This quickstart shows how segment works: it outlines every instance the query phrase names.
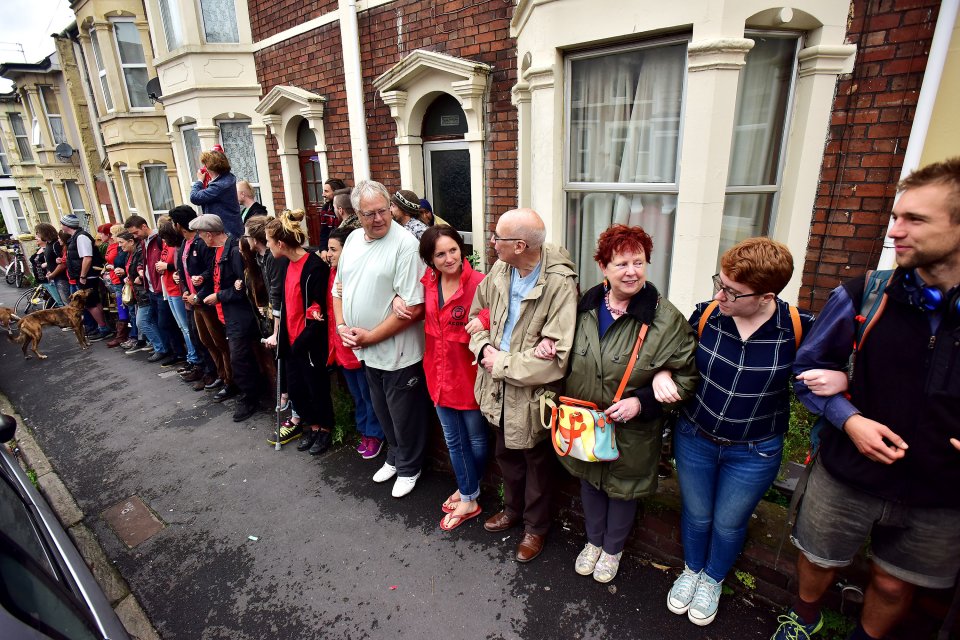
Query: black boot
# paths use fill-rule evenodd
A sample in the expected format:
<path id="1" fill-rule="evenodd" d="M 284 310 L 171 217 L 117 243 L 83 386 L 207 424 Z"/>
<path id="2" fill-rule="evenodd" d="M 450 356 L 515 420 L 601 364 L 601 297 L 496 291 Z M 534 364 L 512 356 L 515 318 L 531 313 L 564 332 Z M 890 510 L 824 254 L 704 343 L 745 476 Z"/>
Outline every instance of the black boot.
<path id="1" fill-rule="evenodd" d="M 296 447 L 297 451 L 304 451 L 310 449 L 316 441 L 320 430 L 308 430 L 301 436 L 300 441 Z"/>
<path id="2" fill-rule="evenodd" d="M 323 454 L 328 450 L 331 442 L 331 432 L 328 430 L 322 430 L 317 431 L 317 436 L 309 450 L 310 455 L 314 456 Z"/>

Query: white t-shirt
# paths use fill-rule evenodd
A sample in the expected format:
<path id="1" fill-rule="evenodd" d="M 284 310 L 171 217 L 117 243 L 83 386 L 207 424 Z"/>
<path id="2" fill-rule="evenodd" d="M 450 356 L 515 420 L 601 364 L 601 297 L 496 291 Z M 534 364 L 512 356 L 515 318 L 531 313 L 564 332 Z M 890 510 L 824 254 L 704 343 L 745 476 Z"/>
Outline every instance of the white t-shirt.
<path id="1" fill-rule="evenodd" d="M 342 298 L 344 322 L 350 326 L 372 330 L 392 313 L 392 300 L 397 294 L 410 306 L 424 303 L 424 291 L 420 280 L 425 268 L 418 254 L 419 244 L 413 236 L 393 220 L 387 234 L 382 238 L 368 242 L 361 228 L 349 235 L 342 250 L 332 291 L 334 296 Z M 382 342 L 355 351 L 357 358 L 368 366 L 387 371 L 399 370 L 422 360 L 424 353 L 424 331 L 422 322 L 417 322 Z M 342 296 L 337 295 L 337 283 L 342 283 Z"/>
<path id="2" fill-rule="evenodd" d="M 78 254 L 81 259 L 85 257 L 93 257 L 93 244 L 91 238 L 85 235 L 80 235 L 77 239 L 76 245 Z"/>

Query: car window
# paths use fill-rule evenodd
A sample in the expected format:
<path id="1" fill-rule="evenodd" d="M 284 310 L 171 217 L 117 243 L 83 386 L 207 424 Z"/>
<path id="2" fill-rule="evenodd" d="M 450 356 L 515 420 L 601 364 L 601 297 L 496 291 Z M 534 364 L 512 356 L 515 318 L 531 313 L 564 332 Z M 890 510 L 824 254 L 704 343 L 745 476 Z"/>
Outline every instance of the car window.
<path id="1" fill-rule="evenodd" d="M 9 483 L 7 479 L 0 474 L 0 529 L 16 543 L 18 547 L 33 558 L 35 562 L 49 571 L 52 577 L 56 577 L 56 573 L 45 550 L 38 533 L 33 524 L 33 516 L 19 494 Z"/>

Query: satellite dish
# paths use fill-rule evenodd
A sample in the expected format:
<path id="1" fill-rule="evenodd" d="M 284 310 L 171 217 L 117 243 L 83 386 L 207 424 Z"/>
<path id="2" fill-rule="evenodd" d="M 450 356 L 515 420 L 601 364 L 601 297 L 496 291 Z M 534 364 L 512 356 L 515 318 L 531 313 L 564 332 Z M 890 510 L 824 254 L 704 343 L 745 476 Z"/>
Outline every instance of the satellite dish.
<path id="1" fill-rule="evenodd" d="M 162 104 L 162 89 L 158 78 L 152 78 L 146 85 L 146 92 L 149 98 L 153 101 Z"/>
<path id="2" fill-rule="evenodd" d="M 55 150 L 55 154 L 57 158 L 63 161 L 67 161 L 71 158 L 74 153 L 74 149 L 70 145 L 66 143 L 61 143 L 56 146 Z"/>

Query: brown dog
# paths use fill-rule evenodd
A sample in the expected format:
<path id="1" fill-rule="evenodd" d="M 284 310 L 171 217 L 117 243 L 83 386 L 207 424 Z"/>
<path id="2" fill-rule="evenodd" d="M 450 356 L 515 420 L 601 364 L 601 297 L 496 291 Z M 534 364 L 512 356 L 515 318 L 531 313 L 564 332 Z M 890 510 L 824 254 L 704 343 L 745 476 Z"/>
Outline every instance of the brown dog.
<path id="1" fill-rule="evenodd" d="M 13 337 L 13 322 L 19 322 L 20 318 L 15 313 L 14 309 L 6 307 L 0 307 L 0 327 L 6 328 L 9 337 Z"/>
<path id="2" fill-rule="evenodd" d="M 85 302 L 90 290 L 83 289 L 77 291 L 70 296 L 68 304 L 64 307 L 41 310 L 30 313 L 21 319 L 19 323 L 20 335 L 11 339 L 21 343 L 25 359 L 31 358 L 27 353 L 28 345 L 40 360 L 49 357 L 42 354 L 37 349 L 42 336 L 42 327 L 48 325 L 72 328 L 82 349 L 88 348 L 90 344 L 86 337 L 82 321 L 82 313 L 84 309 Z"/>

